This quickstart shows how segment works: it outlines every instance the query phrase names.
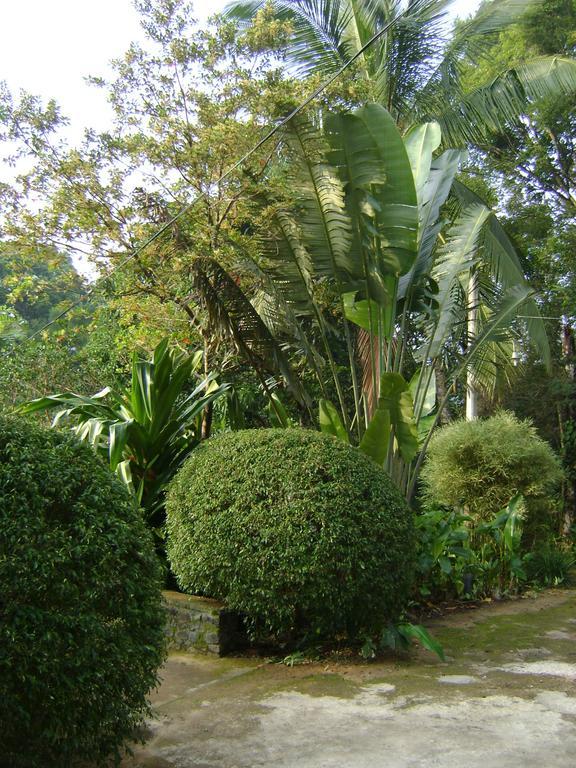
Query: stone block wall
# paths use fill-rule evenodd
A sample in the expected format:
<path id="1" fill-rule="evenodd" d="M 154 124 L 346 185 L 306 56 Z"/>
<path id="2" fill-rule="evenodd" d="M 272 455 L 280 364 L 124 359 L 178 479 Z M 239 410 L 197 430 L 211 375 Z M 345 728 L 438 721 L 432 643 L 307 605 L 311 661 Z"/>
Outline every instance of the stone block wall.
<path id="1" fill-rule="evenodd" d="M 163 594 L 167 616 L 166 632 L 168 637 L 168 646 L 170 650 L 197 651 L 222 655 L 247 647 L 248 643 L 241 618 L 234 612 L 227 609 L 219 602 L 205 598 L 166 590 Z"/>

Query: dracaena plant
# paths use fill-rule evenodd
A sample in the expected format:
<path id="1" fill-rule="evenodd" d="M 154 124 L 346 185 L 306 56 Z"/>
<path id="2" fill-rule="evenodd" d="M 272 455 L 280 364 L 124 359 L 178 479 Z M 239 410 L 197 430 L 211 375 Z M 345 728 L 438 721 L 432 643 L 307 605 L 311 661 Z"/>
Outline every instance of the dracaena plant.
<path id="1" fill-rule="evenodd" d="M 110 469 L 119 475 L 143 509 L 152 527 L 160 527 L 163 521 L 164 489 L 183 461 L 202 439 L 202 418 L 206 408 L 228 391 L 229 384 L 217 384 L 214 374 L 204 375 L 199 373 L 204 353 L 185 354 L 169 346 L 166 338 L 155 349 L 150 359 L 142 361 L 135 352 L 133 357 L 131 384 L 121 391 L 108 387 L 89 397 L 69 392 L 38 398 L 20 406 L 19 411 L 25 414 L 49 410 L 56 411 L 52 426 L 68 422 L 78 438 L 91 444 L 109 463 Z M 196 385 L 190 392 L 191 381 Z"/>

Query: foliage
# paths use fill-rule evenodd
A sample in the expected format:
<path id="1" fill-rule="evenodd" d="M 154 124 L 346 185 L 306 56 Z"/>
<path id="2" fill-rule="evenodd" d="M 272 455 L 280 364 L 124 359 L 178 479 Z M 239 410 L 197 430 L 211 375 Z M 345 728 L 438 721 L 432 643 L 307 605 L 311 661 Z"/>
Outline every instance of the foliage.
<path id="1" fill-rule="evenodd" d="M 382 636 L 381 643 L 384 647 L 388 647 L 394 650 L 408 650 L 411 646 L 413 640 L 417 640 L 424 648 L 436 654 L 442 662 L 446 660 L 443 648 L 439 642 L 421 625 L 416 625 L 410 622 L 404 621 L 394 625 L 392 624 L 388 626 Z"/>
<path id="2" fill-rule="evenodd" d="M 545 331 L 513 246 L 495 216 L 470 189 L 455 180 L 462 154 L 452 149 L 434 157 L 443 140 L 438 123 L 416 126 L 403 138 L 388 111 L 378 104 L 368 104 L 352 113 L 332 115 L 324 120 L 325 132 L 320 132 L 311 121 L 297 120 L 287 133 L 288 175 L 296 192 L 292 206 L 277 208 L 272 236 L 268 230 L 261 240 L 264 257 L 257 266 L 268 282 L 262 290 L 289 321 L 284 322 L 284 333 L 309 342 L 306 353 L 321 382 L 331 373 L 338 396 L 338 406 L 332 406 L 324 395 L 320 402 L 320 428 L 348 440 L 354 435 L 362 450 L 384 466 L 409 497 L 414 492 L 419 464 L 413 470 L 409 464 L 419 451 L 424 454 L 429 433 L 442 413 L 444 398 L 437 405 L 435 371 L 449 357 L 445 380 L 453 385 L 469 370 L 476 386 L 488 389 L 500 372 L 511 370 L 511 327 L 525 325 L 546 362 L 549 354 Z M 342 368 L 333 357 L 329 323 L 318 300 L 318 284 L 329 285 L 339 309 L 339 323 L 346 342 L 354 405 L 350 415 L 341 376 Z M 474 334 L 466 333 L 466 316 L 470 309 L 469 286 L 474 281 L 478 288 L 474 309 L 478 314 Z M 311 324 L 319 341 L 315 347 Z"/>
<path id="3" fill-rule="evenodd" d="M 467 88 L 462 71 L 463 59 L 478 63 L 489 48 L 496 34 L 522 19 L 526 11 L 539 5 L 536 0 L 504 0 L 483 3 L 475 16 L 459 24 L 447 37 L 447 0 L 429 0 L 407 3 L 375 0 L 270 0 L 276 20 L 292 25 L 286 40 L 286 55 L 301 73 L 327 76 L 357 56 L 354 72 L 358 81 L 368 84 L 368 98 L 385 106 L 402 128 L 432 119 L 438 122 L 449 145 L 461 147 L 471 142 L 482 142 L 488 132 L 520 117 L 529 102 L 546 95 L 573 94 L 576 84 L 576 64 L 567 57 L 538 56 L 533 60 L 499 70 L 495 76 L 482 78 L 475 88 Z M 260 0 L 231 0 L 227 14 L 247 24 L 262 13 Z M 378 32 L 383 32 L 365 53 L 360 54 L 360 49 Z"/>
<path id="4" fill-rule="evenodd" d="M 454 510 L 439 508 L 425 510 L 415 517 L 417 537 L 417 581 L 420 598 L 440 600 L 463 595 L 465 588 L 464 575 L 470 572 L 469 564 L 473 556 L 470 543 L 469 517 Z"/>
<path id="5" fill-rule="evenodd" d="M 521 548 L 522 542 L 522 525 L 525 512 L 523 497 L 517 494 L 493 519 L 478 523 L 473 530 L 472 548 L 474 552 L 470 570 L 480 584 L 483 591 L 499 597 L 516 589 L 526 578 Z"/>
<path id="6" fill-rule="evenodd" d="M 368 659 L 374 658 L 379 649 L 388 649 L 398 652 L 408 651 L 412 646 L 413 640 L 417 640 L 424 648 L 436 654 L 441 661 L 446 661 L 443 647 L 428 631 L 424 626 L 414 624 L 405 620 L 395 623 L 391 623 L 385 628 L 377 643 L 371 638 L 366 638 L 360 652 L 363 658 Z"/>
<path id="7" fill-rule="evenodd" d="M 524 496 L 528 509 L 561 479 L 561 473 L 558 460 L 548 444 L 539 437 L 530 422 L 519 420 L 510 413 L 502 412 L 490 418 L 468 422 L 460 421 L 441 428 L 431 440 L 427 460 L 422 472 L 423 495 L 427 502 L 462 509 L 476 521 L 490 521 L 518 492 Z"/>
<path id="8" fill-rule="evenodd" d="M 54 386 L 73 389 L 98 385 L 92 372 L 67 341 L 59 341 L 52 337 L 42 340 L 26 341 L 22 339 L 8 339 L 0 348 L 0 407 L 6 412 L 10 412 L 23 401 L 37 397 Z"/>
<path id="9" fill-rule="evenodd" d="M 203 444 L 186 463 L 173 482 L 167 497 L 168 555 L 182 588 L 224 600 L 230 607 L 246 614 L 256 635 L 330 637 L 345 633 L 354 638 L 361 632 L 376 633 L 399 616 L 411 587 L 413 556 L 413 524 L 411 514 L 387 476 L 374 463 L 353 448 L 330 436 L 299 429 L 251 430 L 221 435 Z"/>
<path id="10" fill-rule="evenodd" d="M 202 352 L 186 355 L 169 346 L 166 338 L 156 348 L 150 360 L 140 360 L 134 352 L 131 385 L 120 392 L 108 387 L 90 397 L 67 393 L 38 398 L 20 406 L 19 412 L 24 414 L 57 409 L 53 424 L 66 420 L 72 420 L 74 435 L 90 444 L 107 459 L 111 470 L 117 473 L 149 516 L 150 522 L 158 526 L 164 518 L 157 512 L 163 508 L 165 486 L 183 461 L 202 439 L 202 412 L 225 392 L 228 386 L 216 384 L 213 374 L 202 378 L 191 393 L 187 393 L 190 380 L 202 362 Z"/>
<path id="11" fill-rule="evenodd" d="M 163 657 L 163 615 L 160 602 L 160 574 L 149 535 L 122 485 L 89 450 L 70 437 L 21 422 L 2 419 L 0 423 L 0 686 L 0 762 L 15 768 L 66 768 L 85 760 L 102 763 L 111 755 L 118 755 L 124 739 L 131 738 L 147 710 L 146 693 L 157 682 L 156 671 Z"/>
<path id="12" fill-rule="evenodd" d="M 528 555 L 525 560 L 527 581 L 546 587 L 555 587 L 570 581 L 572 571 L 576 565 L 576 554 L 573 548 L 568 548 L 564 545 L 558 543 L 548 545 Z"/>
<path id="13" fill-rule="evenodd" d="M 123 263 L 111 279 L 99 284 L 97 296 L 102 289 L 128 339 L 130 349 L 141 345 L 150 350 L 158 339 L 169 334 L 202 342 L 211 368 L 232 352 L 248 357 L 264 382 L 280 368 L 292 381 L 286 356 L 238 286 L 254 284 L 254 275 L 240 263 L 236 253 L 251 247 L 250 228 L 261 219 L 254 192 L 268 171 L 274 155 L 274 146 L 265 146 L 245 165 L 222 177 L 262 136 L 273 122 L 293 106 L 292 92 L 301 93 L 305 87 L 293 80 L 284 81 L 273 38 L 284 39 L 282 34 L 239 37 L 233 24 L 223 21 L 199 30 L 188 0 L 153 0 L 137 3 L 145 36 L 114 61 L 112 79 L 92 78 L 93 86 L 105 89 L 114 112 L 115 127 L 105 132 L 88 131 L 81 145 L 71 148 L 58 133 L 65 120 L 54 101 L 47 104 L 25 93 L 17 99 L 0 87 L 0 133 L 10 162 L 26 160 L 16 166 L 25 169 L 12 184 L 0 188 L 0 213 L 6 238 L 45 255 L 54 245 L 88 259 L 100 275 Z M 134 253 L 145 242 L 148 246 L 138 254 Z"/>
<path id="14" fill-rule="evenodd" d="M 536 554 L 526 551 L 527 546 L 523 536 L 523 527 L 525 508 L 523 497 L 517 495 L 491 519 L 479 521 L 458 511 L 445 509 L 429 509 L 416 516 L 419 598 L 438 600 L 459 598 L 498 597 L 518 591 L 527 580 L 527 565 Z"/>
<path id="15" fill-rule="evenodd" d="M 33 245 L 15 240 L 6 240 L 0 243 L 0 305 L 11 309 L 29 332 L 36 331 L 51 320 L 66 306 L 84 295 L 85 287 L 81 278 L 73 266 L 70 259 L 53 247 Z M 84 319 L 81 311 L 76 314 L 76 322 Z"/>

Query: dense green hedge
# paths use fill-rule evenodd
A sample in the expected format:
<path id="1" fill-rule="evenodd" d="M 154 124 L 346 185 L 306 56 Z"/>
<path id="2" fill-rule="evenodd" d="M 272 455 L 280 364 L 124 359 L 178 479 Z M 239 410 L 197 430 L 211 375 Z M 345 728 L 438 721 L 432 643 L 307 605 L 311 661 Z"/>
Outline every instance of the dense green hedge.
<path id="1" fill-rule="evenodd" d="M 428 503 L 463 508 L 478 520 L 489 520 L 518 493 L 523 493 L 529 508 L 535 509 L 538 501 L 559 481 L 561 474 L 559 461 L 548 444 L 540 438 L 529 421 L 521 421 L 509 412 L 502 412 L 492 417 L 482 420 L 455 422 L 440 429 L 431 440 L 421 478 L 423 482 L 423 494 Z"/>
<path id="2" fill-rule="evenodd" d="M 413 521 L 410 511 L 384 471 L 355 449 L 327 435 L 303 429 L 267 429 L 228 433 L 212 439 L 198 448 L 173 481 L 168 496 L 168 552 L 173 570 L 184 590 L 209 595 L 248 615 L 255 635 L 296 636 L 309 632 L 321 637 L 379 631 L 387 620 L 395 619 L 405 605 L 412 580 L 414 552 Z"/>
<path id="3" fill-rule="evenodd" d="M 0 765 L 12 768 L 62 768 L 119 754 L 119 747 L 141 721 L 146 709 L 146 694 L 156 681 L 156 671 L 163 658 L 163 612 L 161 608 L 160 575 L 150 536 L 122 485 L 95 456 L 92 450 L 64 435 L 19 422 L 0 419 Z"/>

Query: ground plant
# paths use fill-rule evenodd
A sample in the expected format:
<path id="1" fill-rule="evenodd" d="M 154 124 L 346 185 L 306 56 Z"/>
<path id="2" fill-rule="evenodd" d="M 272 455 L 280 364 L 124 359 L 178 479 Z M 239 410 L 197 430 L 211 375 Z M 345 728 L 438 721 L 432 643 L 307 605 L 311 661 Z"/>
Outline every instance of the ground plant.
<path id="1" fill-rule="evenodd" d="M 157 670 L 163 658 L 164 639 L 160 587 L 160 571 L 149 532 L 125 488 L 91 449 L 71 437 L 21 421 L 1 419 L 0 426 L 0 764 L 5 768 L 69 768 L 80 765 L 109 765 L 120 757 L 125 740 L 133 737 L 148 710 L 146 699 L 149 690 L 157 683 Z"/>
<path id="2" fill-rule="evenodd" d="M 184 590 L 220 599 L 246 615 L 254 635 L 279 639 L 351 637 L 377 633 L 399 618 L 409 596 L 413 577 L 414 537 L 412 514 L 385 472 L 356 449 L 328 435 L 296 428 L 241 431 L 220 435 L 203 444 L 186 463 L 172 483 L 167 499 L 168 552 L 172 568 Z"/>
<path id="3" fill-rule="evenodd" d="M 157 345 L 149 359 L 142 359 L 135 351 L 133 355 L 131 383 L 123 390 L 107 387 L 88 397 L 69 392 L 41 397 L 20 406 L 19 413 L 26 414 L 47 411 L 55 412 L 53 426 L 69 424 L 76 437 L 91 444 L 108 462 L 111 470 L 117 473 L 144 511 L 153 528 L 159 532 L 163 521 L 164 491 L 169 480 L 186 457 L 201 442 L 203 431 L 203 417 L 206 409 L 226 392 L 228 385 L 218 385 L 213 374 L 198 373 L 204 359 L 201 351 L 187 354 L 170 345 L 168 338 Z"/>

